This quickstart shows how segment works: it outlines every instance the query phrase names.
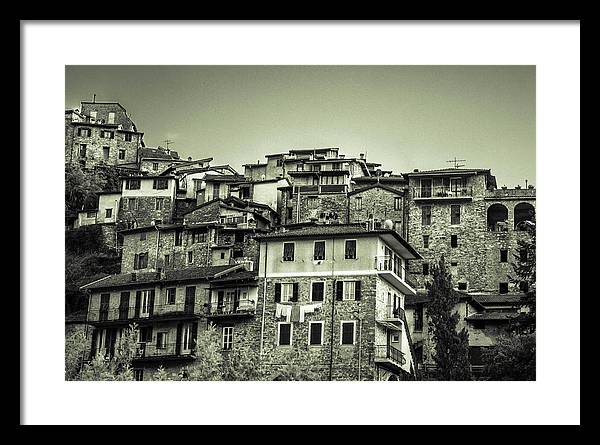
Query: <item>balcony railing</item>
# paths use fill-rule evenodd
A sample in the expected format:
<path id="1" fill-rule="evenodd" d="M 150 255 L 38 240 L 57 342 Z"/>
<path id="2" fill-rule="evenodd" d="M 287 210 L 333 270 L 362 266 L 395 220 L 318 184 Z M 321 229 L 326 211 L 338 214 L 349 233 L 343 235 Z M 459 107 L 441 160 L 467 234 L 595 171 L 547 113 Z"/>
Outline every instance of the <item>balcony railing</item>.
<path id="1" fill-rule="evenodd" d="M 389 345 L 375 345 L 375 357 L 379 359 L 385 359 L 390 360 L 399 366 L 403 366 L 406 362 L 405 354 L 401 351 L 388 344 Z"/>
<path id="2" fill-rule="evenodd" d="M 454 198 L 465 198 L 472 197 L 472 186 L 455 187 L 447 186 L 433 186 L 431 187 L 417 187 L 413 188 L 413 196 L 415 199 Z"/>
<path id="3" fill-rule="evenodd" d="M 108 322 L 134 320 L 147 319 L 153 317 L 161 317 L 187 315 L 194 315 L 194 309 L 195 305 L 189 303 L 179 302 L 172 304 L 166 304 L 160 305 L 156 304 L 152 307 L 142 307 L 130 306 L 114 308 L 106 308 L 101 306 L 99 309 L 89 311 L 88 316 L 88 321 L 95 322 Z"/>
<path id="4" fill-rule="evenodd" d="M 417 282 L 413 276 L 406 269 L 399 261 L 394 261 L 391 255 L 377 255 L 375 258 L 375 269 L 379 271 L 387 271 L 392 272 L 412 288 L 415 289 L 417 288 Z"/>
<path id="5" fill-rule="evenodd" d="M 399 307 L 395 307 L 394 305 L 388 304 L 387 306 L 386 304 L 385 314 L 385 318 L 390 319 L 403 319 L 402 314 L 403 316 L 404 310 L 403 309 Z"/>
<path id="6" fill-rule="evenodd" d="M 254 300 L 245 299 L 247 300 L 239 300 L 230 302 L 218 303 L 210 303 L 205 305 L 205 314 L 208 316 L 214 316 L 247 315 L 254 315 L 256 308 L 256 304 Z"/>
<path id="7" fill-rule="evenodd" d="M 196 352 L 195 347 L 188 345 L 190 347 L 185 348 L 186 345 L 182 343 L 170 342 L 159 345 L 156 343 L 144 343 L 142 342 L 137 344 L 136 359 L 168 357 L 187 357 L 194 358 Z"/>

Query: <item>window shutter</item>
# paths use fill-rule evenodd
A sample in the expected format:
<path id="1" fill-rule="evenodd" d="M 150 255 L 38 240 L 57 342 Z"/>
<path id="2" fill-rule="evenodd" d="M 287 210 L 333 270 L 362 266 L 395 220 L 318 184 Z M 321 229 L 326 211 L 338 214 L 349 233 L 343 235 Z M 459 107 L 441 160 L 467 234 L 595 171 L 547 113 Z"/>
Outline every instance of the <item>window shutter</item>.
<path id="1" fill-rule="evenodd" d="M 299 291 L 299 283 L 293 283 L 293 295 L 291 301 L 296 302 L 298 301 Z"/>
<path id="2" fill-rule="evenodd" d="M 136 291 L 135 308 L 135 317 L 138 318 L 140 317 L 141 297 L 141 291 Z"/>
<path id="3" fill-rule="evenodd" d="M 176 350 L 176 355 L 179 355 L 181 353 L 181 349 L 182 329 L 182 323 L 178 323 L 177 325 L 176 336 L 176 345 L 175 352 Z"/>
<path id="4" fill-rule="evenodd" d="M 92 334 L 92 338 L 91 349 L 92 355 L 95 355 L 96 351 L 97 337 L 98 331 L 99 330 L 95 329 Z"/>
<path id="5" fill-rule="evenodd" d="M 151 316 L 153 315 L 154 307 L 155 294 L 155 290 L 154 289 L 150 291 L 149 302 L 149 315 Z"/>
<path id="6" fill-rule="evenodd" d="M 281 300 L 281 283 L 276 283 L 275 286 L 275 302 L 280 302 Z"/>
<path id="7" fill-rule="evenodd" d="M 355 300 L 361 300 L 361 281 L 356 281 L 355 284 Z"/>
<path id="8" fill-rule="evenodd" d="M 343 281 L 337 281 L 336 284 L 336 300 L 340 301 L 343 300 Z"/>
<path id="9" fill-rule="evenodd" d="M 192 349 L 195 349 L 196 345 L 197 335 L 198 326 L 198 322 L 194 322 L 192 325 L 191 338 L 191 345 Z"/>

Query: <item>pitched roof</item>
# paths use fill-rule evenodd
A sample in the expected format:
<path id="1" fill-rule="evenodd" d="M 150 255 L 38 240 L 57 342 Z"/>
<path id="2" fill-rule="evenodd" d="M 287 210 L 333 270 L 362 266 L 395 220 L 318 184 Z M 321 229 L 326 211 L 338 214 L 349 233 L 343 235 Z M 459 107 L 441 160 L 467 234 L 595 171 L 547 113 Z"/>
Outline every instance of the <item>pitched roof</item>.
<path id="1" fill-rule="evenodd" d="M 374 188 L 379 188 L 390 192 L 399 195 L 403 195 L 403 191 L 398 189 L 393 188 L 380 183 L 376 183 L 371 185 L 364 187 L 356 189 L 353 191 L 348 193 L 349 196 L 352 195 L 364 192 L 368 190 L 370 190 Z"/>
<path id="2" fill-rule="evenodd" d="M 102 289 L 118 287 L 125 287 L 162 282 L 171 282 L 195 280 L 206 280 L 217 277 L 229 270 L 234 271 L 243 268 L 243 265 L 225 265 L 221 266 L 196 267 L 176 270 L 170 270 L 165 272 L 162 278 L 158 272 L 137 272 L 135 281 L 131 273 L 112 275 L 85 285 L 79 289 Z"/>
<path id="3" fill-rule="evenodd" d="M 180 160 L 179 154 L 175 151 L 171 151 L 167 152 L 166 150 L 161 147 L 156 148 L 146 147 L 140 149 L 140 157 L 143 158 L 159 159 L 172 160 Z"/>
<path id="4" fill-rule="evenodd" d="M 471 294 L 471 297 L 476 300 L 483 305 L 490 304 L 513 304 L 521 302 L 523 295 L 521 294 L 485 294 L 479 295 L 475 294 Z"/>
<path id="5" fill-rule="evenodd" d="M 519 316 L 519 314 L 514 312 L 484 312 L 482 313 L 478 313 L 470 315 L 464 318 L 469 321 L 474 320 L 500 321 L 508 321 Z"/>

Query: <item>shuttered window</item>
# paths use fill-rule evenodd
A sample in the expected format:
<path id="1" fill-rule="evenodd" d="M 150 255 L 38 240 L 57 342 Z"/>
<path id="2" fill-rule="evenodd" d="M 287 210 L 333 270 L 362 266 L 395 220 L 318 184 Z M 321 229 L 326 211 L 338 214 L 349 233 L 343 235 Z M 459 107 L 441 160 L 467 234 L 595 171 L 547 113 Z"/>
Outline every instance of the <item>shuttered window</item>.
<path id="1" fill-rule="evenodd" d="M 422 226 L 431 225 L 431 206 L 422 206 Z"/>
<path id="2" fill-rule="evenodd" d="M 325 258 L 325 241 L 316 241 L 314 244 L 314 260 L 324 260 Z"/>

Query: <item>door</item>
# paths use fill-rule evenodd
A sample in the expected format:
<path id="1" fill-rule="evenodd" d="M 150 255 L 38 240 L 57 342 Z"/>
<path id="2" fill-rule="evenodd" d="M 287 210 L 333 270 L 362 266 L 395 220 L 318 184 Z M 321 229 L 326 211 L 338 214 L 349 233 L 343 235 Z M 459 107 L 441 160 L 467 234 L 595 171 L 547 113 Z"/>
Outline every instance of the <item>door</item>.
<path id="1" fill-rule="evenodd" d="M 424 198 L 431 197 L 432 195 L 432 179 L 421 179 L 421 193 L 420 197 Z"/>

